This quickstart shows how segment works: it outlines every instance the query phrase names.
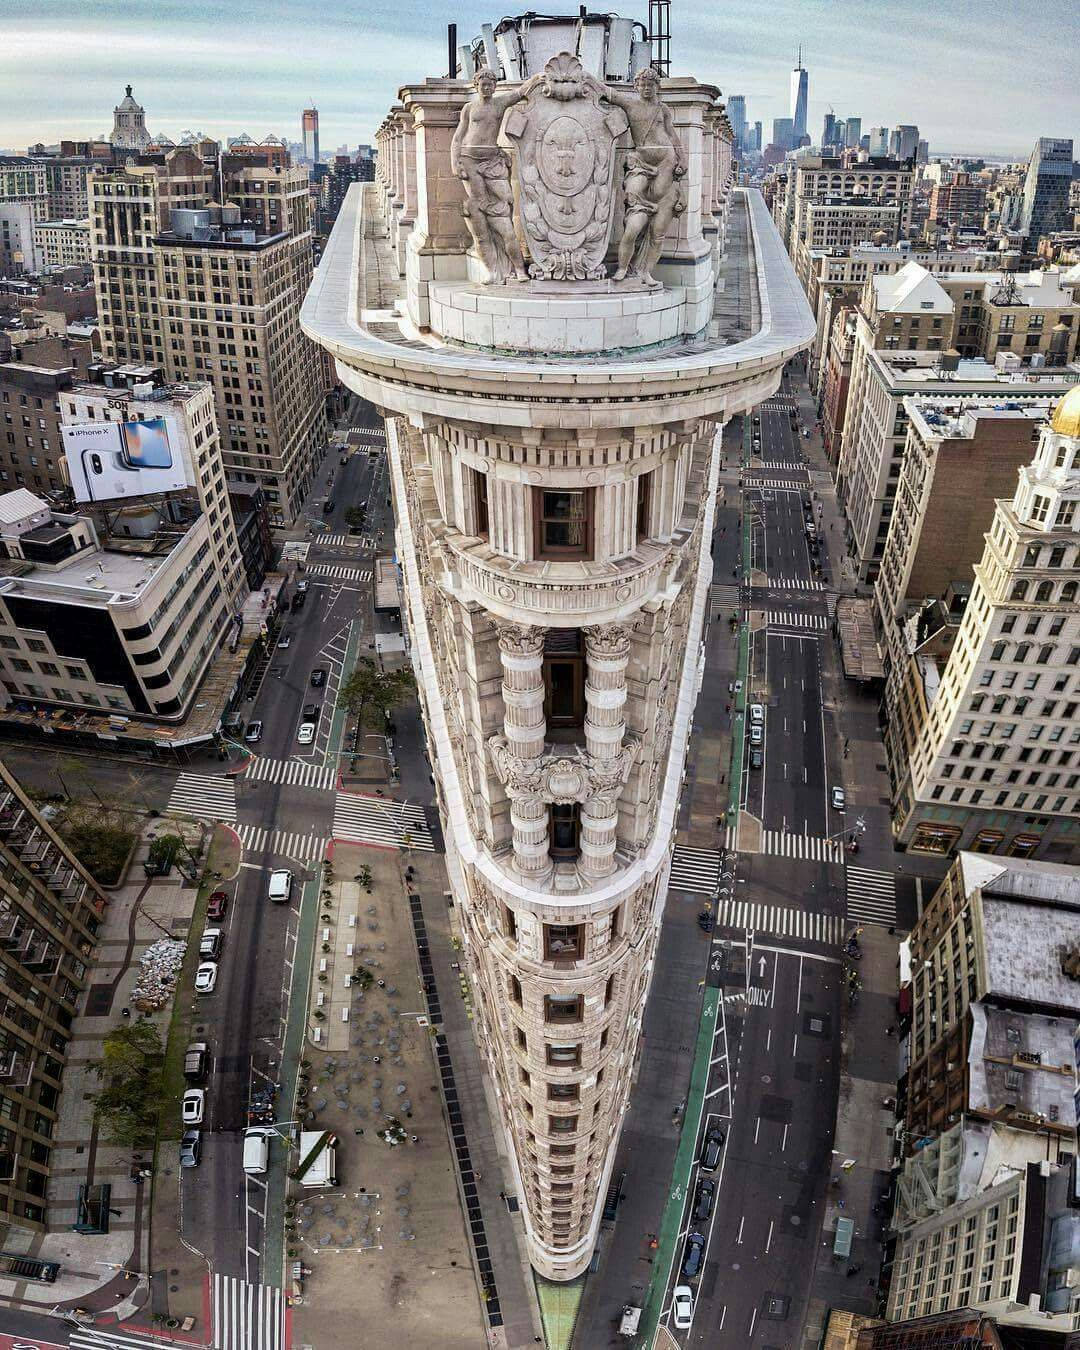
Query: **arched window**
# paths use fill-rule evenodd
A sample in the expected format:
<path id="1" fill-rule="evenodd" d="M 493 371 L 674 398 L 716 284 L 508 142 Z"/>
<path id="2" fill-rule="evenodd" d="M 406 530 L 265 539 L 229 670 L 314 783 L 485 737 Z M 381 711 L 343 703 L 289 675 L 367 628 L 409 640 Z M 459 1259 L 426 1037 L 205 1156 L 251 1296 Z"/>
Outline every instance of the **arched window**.
<path id="1" fill-rule="evenodd" d="M 1038 585 L 1034 598 L 1036 603 L 1048 603 L 1051 599 L 1053 587 L 1051 581 L 1045 580 Z"/>
<path id="2" fill-rule="evenodd" d="M 1028 655 L 1032 645 L 1028 643 L 1021 643 L 1017 645 L 1013 660 L 1019 663 L 1026 661 Z"/>
<path id="3" fill-rule="evenodd" d="M 1060 603 L 1074 603 L 1077 595 L 1077 581 L 1069 581 L 1063 585 L 1060 598 Z"/>
<path id="4" fill-rule="evenodd" d="M 1014 584 L 1010 597 L 1014 601 L 1023 601 L 1026 597 L 1029 583 L 1025 580 L 1017 580 Z"/>

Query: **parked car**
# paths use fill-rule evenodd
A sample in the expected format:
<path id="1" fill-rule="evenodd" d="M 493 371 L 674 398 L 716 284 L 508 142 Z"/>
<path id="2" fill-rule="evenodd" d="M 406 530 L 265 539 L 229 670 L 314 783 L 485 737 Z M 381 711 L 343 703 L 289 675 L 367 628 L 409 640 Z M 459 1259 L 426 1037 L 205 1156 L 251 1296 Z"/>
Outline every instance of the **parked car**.
<path id="1" fill-rule="evenodd" d="M 184 1092 L 182 1100 L 182 1120 L 185 1125 L 197 1125 L 202 1123 L 204 1117 L 206 1093 L 203 1088 L 189 1088 Z"/>
<path id="2" fill-rule="evenodd" d="M 712 1213 L 715 1201 L 717 1183 L 712 1178 L 704 1178 L 698 1183 L 693 1214 L 694 1220 L 702 1223 L 708 1220 Z"/>
<path id="3" fill-rule="evenodd" d="M 194 1167 L 199 1164 L 201 1153 L 201 1133 L 197 1130 L 188 1130 L 183 1133 L 180 1144 L 180 1167 Z"/>
<path id="4" fill-rule="evenodd" d="M 292 596 L 290 609 L 294 612 L 303 607 L 306 600 L 306 593 L 299 591 Z"/>
<path id="5" fill-rule="evenodd" d="M 317 723 L 320 715 L 320 705 L 316 704 L 303 705 L 302 714 L 302 721 L 307 722 Z"/>
<path id="6" fill-rule="evenodd" d="M 315 668 L 311 671 L 310 682 L 311 687 L 321 687 L 326 684 L 327 673 L 324 668 Z"/>
<path id="7" fill-rule="evenodd" d="M 707 1130 L 703 1143 L 699 1163 L 702 1170 L 709 1172 L 716 1171 L 719 1165 L 726 1136 L 723 1130 L 714 1125 Z"/>
<path id="8" fill-rule="evenodd" d="M 750 752 L 750 767 L 753 769 L 760 769 L 763 765 L 763 752 L 759 747 L 753 746 Z"/>
<path id="9" fill-rule="evenodd" d="M 311 722 L 302 722 L 298 729 L 296 737 L 298 744 L 305 745 L 311 744 L 314 740 L 316 729 L 315 725 Z"/>
<path id="10" fill-rule="evenodd" d="M 765 719 L 765 710 L 763 705 L 759 703 L 750 704 L 750 716 L 751 722 L 758 723 L 763 723 Z"/>
<path id="11" fill-rule="evenodd" d="M 296 584 L 296 592 L 300 594 L 306 594 L 309 587 L 309 582 L 305 579 L 299 579 Z"/>
<path id="12" fill-rule="evenodd" d="M 697 914 L 697 922 L 702 931 L 707 933 L 711 933 L 715 926 L 715 918 L 713 914 L 707 910 L 703 910 Z"/>
<path id="13" fill-rule="evenodd" d="M 227 911 L 229 897 L 226 892 L 219 890 L 212 893 L 207 903 L 207 918 L 212 920 L 219 921 L 223 920 Z"/>
<path id="14" fill-rule="evenodd" d="M 834 810 L 840 812 L 844 812 L 846 803 L 845 791 L 839 787 L 833 787 L 831 791 L 831 804 Z"/>
<path id="15" fill-rule="evenodd" d="M 750 731 L 750 739 L 751 745 L 761 745 L 763 742 L 763 726 L 759 723 L 751 724 Z"/>
<path id="16" fill-rule="evenodd" d="M 205 929 L 200 941 L 199 952 L 200 958 L 207 960 L 215 960 L 219 957 L 223 936 L 221 928 L 212 927 Z"/>
<path id="17" fill-rule="evenodd" d="M 693 1279 L 700 1274 L 704 1258 L 706 1240 L 703 1234 L 696 1232 L 691 1232 L 688 1237 L 684 1253 L 684 1259 L 682 1267 L 682 1274 L 685 1279 Z"/>
<path id="18" fill-rule="evenodd" d="M 268 896 L 271 901 L 280 903 L 289 901 L 292 885 L 292 875 L 288 869 L 278 869 L 271 873 L 268 890 Z"/>
<path id="19" fill-rule="evenodd" d="M 277 647 L 280 649 L 287 649 L 291 644 L 291 634 L 283 631 L 279 637 L 277 643 Z"/>
<path id="20" fill-rule="evenodd" d="M 678 1285 L 673 1289 L 672 1304 L 672 1318 L 674 1326 L 680 1330 L 685 1330 L 690 1328 L 692 1322 L 693 1306 L 693 1296 L 692 1291 L 687 1285 Z"/>
<path id="21" fill-rule="evenodd" d="M 244 738 L 247 743 L 256 743 L 261 740 L 263 728 L 263 724 L 261 720 L 255 720 L 248 724 Z"/>
<path id="22" fill-rule="evenodd" d="M 218 968 L 217 963 L 213 961 L 205 961 L 198 966 L 195 977 L 195 989 L 197 993 L 209 994 L 215 990 Z"/>
<path id="23" fill-rule="evenodd" d="M 185 1053 L 183 1072 L 185 1079 L 195 1084 L 204 1081 L 208 1073 L 209 1061 L 209 1045 L 205 1042 L 194 1042 L 189 1044 Z"/>
<path id="24" fill-rule="evenodd" d="M 322 512 L 325 515 L 331 514 L 335 508 L 334 498 L 330 497 L 323 503 Z"/>

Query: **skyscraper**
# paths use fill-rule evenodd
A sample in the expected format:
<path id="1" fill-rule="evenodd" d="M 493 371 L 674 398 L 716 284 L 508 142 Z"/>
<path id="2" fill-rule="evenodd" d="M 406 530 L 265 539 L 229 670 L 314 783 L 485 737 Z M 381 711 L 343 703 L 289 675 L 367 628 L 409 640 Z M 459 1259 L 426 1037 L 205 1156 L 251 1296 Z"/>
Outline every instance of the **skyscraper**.
<path id="1" fill-rule="evenodd" d="M 919 130 L 917 125 L 899 124 L 893 131 L 890 146 L 891 153 L 893 158 L 903 160 L 915 158 L 919 142 Z"/>
<path id="2" fill-rule="evenodd" d="M 594 210 L 580 183 L 528 186 L 548 144 L 531 138 L 539 118 L 553 114 L 544 86 L 499 85 L 515 96 L 523 197 L 516 220 L 493 215 L 509 241 L 519 221 L 536 277 L 562 267 L 557 299 L 542 283 L 500 280 L 506 261 L 462 212 L 481 210 L 483 184 L 450 172 L 450 126 L 467 133 L 471 110 L 459 81 L 416 79 L 379 130 L 378 187 L 350 187 L 302 314 L 303 327 L 334 354 L 343 383 L 384 408 L 404 605 L 446 846 L 447 877 L 461 923 L 462 967 L 523 1220 L 528 1257 L 544 1277 L 566 1282 L 585 1270 L 592 1256 L 636 1065 L 644 1007 L 657 963 L 657 941 L 697 684 L 699 643 L 712 574 L 710 547 L 722 425 L 775 390 L 785 359 L 808 344 L 815 328 L 759 194 L 731 184 L 731 142 L 712 87 L 687 78 L 659 92 L 681 138 L 701 147 L 682 180 L 689 238 L 662 237 L 650 287 L 632 255 L 620 281 L 589 282 L 619 264 L 604 252 L 610 216 L 598 213 L 599 253 L 552 252 L 543 212 Z M 711 299 L 728 259 L 751 271 L 772 316 L 767 327 L 748 313 L 747 342 L 737 337 Z M 576 18 L 547 26 L 534 68 L 576 73 Z M 580 132 L 596 166 L 614 172 L 614 146 L 601 117 Z M 724 223 L 728 248 L 721 263 L 702 228 L 708 202 Z M 628 64 L 608 90 L 638 111 Z M 690 354 L 657 340 L 704 331 L 713 333 Z M 537 364 L 558 353 L 557 388 L 537 383 Z M 508 38 L 508 50 L 528 50 L 528 20 L 519 20 Z M 601 80 L 616 73 L 597 55 L 581 57 Z M 683 279 L 705 267 L 707 278 L 689 301 Z M 427 240 L 426 275 L 412 264 L 415 240 Z M 428 334 L 421 345 L 406 336 L 421 315 Z M 369 263 L 357 272 L 354 250 L 362 239 Z M 498 317 L 475 307 L 481 297 L 498 307 Z"/>
<path id="3" fill-rule="evenodd" d="M 1071 217 L 1068 207 L 1072 174 L 1073 140 L 1041 137 L 1036 143 L 1029 162 L 1024 188 L 1022 227 L 1028 236 L 1029 244 L 1033 247 L 1041 236 L 1069 228 Z"/>
<path id="4" fill-rule="evenodd" d="M 837 120 L 833 112 L 825 113 L 823 128 L 821 145 L 823 150 L 832 146 L 836 143 L 837 137 Z"/>
<path id="5" fill-rule="evenodd" d="M 143 150 L 150 141 L 150 135 L 145 126 L 145 110 L 132 97 L 132 87 L 129 83 L 126 87 L 125 97 L 114 109 L 114 127 L 109 139 L 113 146 L 120 149 Z"/>
<path id="6" fill-rule="evenodd" d="M 793 120 L 789 118 L 773 118 L 771 144 L 783 150 L 791 150 L 795 145 Z"/>
<path id="7" fill-rule="evenodd" d="M 735 149 L 738 151 L 744 149 L 747 125 L 746 116 L 745 95 L 733 94 L 728 97 L 726 103 L 727 112 L 733 129 Z"/>
<path id="8" fill-rule="evenodd" d="M 860 145 L 862 135 L 861 126 L 861 117 L 848 117 L 845 122 L 845 128 L 844 147 L 858 149 Z"/>
<path id="9" fill-rule="evenodd" d="M 791 72 L 791 119 L 793 127 L 792 136 L 792 147 L 798 147 L 806 134 L 808 91 L 808 71 L 802 66 L 800 45 L 797 67 Z"/>
<path id="10" fill-rule="evenodd" d="M 762 149 L 763 137 L 763 123 L 759 120 L 754 122 L 753 129 L 752 143 L 750 148 L 759 153 Z"/>
<path id="11" fill-rule="evenodd" d="M 302 110 L 302 138 L 304 149 L 304 157 L 314 164 L 319 163 L 319 114 L 317 108 L 312 107 Z"/>
<path id="12" fill-rule="evenodd" d="M 889 154 L 890 133 L 888 127 L 871 127 L 869 135 L 869 153 L 872 158 L 887 158 Z"/>

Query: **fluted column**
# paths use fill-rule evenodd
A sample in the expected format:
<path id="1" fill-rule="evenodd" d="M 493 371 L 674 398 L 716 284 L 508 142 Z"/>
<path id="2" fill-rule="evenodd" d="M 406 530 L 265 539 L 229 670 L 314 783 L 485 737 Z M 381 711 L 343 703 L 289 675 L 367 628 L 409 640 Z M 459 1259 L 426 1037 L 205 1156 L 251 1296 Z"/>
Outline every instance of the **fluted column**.
<path id="1" fill-rule="evenodd" d="M 614 870 L 618 814 L 617 805 L 625 725 L 626 675 L 630 649 L 630 629 L 622 625 L 588 627 L 584 631 L 586 648 L 585 723 L 586 748 L 592 765 L 590 794 L 581 806 L 581 869 L 591 877 L 602 877 Z"/>
<path id="2" fill-rule="evenodd" d="M 546 732 L 543 669 L 544 630 L 515 624 L 500 624 L 498 629 L 500 655 L 503 671 L 504 733 L 508 753 L 520 762 L 519 779 L 507 783 L 511 798 L 511 820 L 515 866 L 525 876 L 537 881 L 550 872 L 552 864 L 549 852 L 548 809 L 537 788 Z"/>

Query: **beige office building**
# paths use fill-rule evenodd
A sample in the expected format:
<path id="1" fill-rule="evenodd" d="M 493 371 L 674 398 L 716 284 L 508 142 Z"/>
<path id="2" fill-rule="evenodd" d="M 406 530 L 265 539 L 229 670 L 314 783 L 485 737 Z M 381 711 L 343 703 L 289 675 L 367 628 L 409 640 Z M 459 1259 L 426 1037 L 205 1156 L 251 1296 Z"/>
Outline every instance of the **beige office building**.
<path id="1" fill-rule="evenodd" d="M 998 501 L 963 617 L 945 660 L 929 659 L 919 665 L 923 707 L 913 706 L 907 772 L 894 784 L 893 829 L 898 841 L 909 848 L 944 853 L 965 848 L 1066 862 L 1080 861 L 1080 446 L 1080 388 L 1073 388 L 1058 404 L 1049 422 L 1043 425 L 1032 462 L 1021 470 L 1013 498 Z"/>
<path id="2" fill-rule="evenodd" d="M 104 354 L 114 359 L 161 367 L 171 380 L 207 380 L 214 389 L 225 467 L 230 481 L 261 485 L 278 521 L 294 519 L 326 443 L 325 384 L 318 352 L 299 330 L 298 309 L 311 275 L 311 204 L 306 173 L 298 168 L 252 164 L 250 156 L 223 155 L 208 162 L 187 146 L 166 154 L 164 163 L 142 164 L 90 175 L 91 249 Z"/>
<path id="3" fill-rule="evenodd" d="M 464 180 L 450 170 L 478 108 L 469 79 L 409 83 L 379 133 L 378 183 L 350 188 L 302 314 L 304 329 L 334 355 L 343 382 L 385 411 L 408 633 L 420 691 L 476 1030 L 525 1223 L 528 1258 L 541 1275 L 562 1282 L 583 1273 L 592 1257 L 624 1113 L 629 1107 L 645 1004 L 653 978 L 679 797 L 699 681 L 722 426 L 775 391 L 784 361 L 811 341 L 813 321 L 761 196 L 732 185 L 731 133 L 716 88 L 688 77 L 662 81 L 663 162 L 686 165 L 678 186 L 684 206 L 658 240 L 646 230 L 676 199 L 654 178 L 655 210 L 625 214 L 613 195 L 584 192 L 580 174 L 558 175 L 542 133 L 555 113 L 572 120 L 594 184 L 615 183 L 646 104 L 632 79 L 649 61 L 647 44 L 618 45 L 623 21 L 591 14 L 584 59 L 606 94 L 583 81 L 576 57 L 549 54 L 575 48 L 578 20 L 532 29 L 526 20 L 504 20 L 495 33 L 502 74 L 495 92 L 523 96 L 502 123 L 514 152 L 487 168 L 518 191 L 531 276 L 502 280 L 509 262 L 490 246 L 505 220 L 477 177 L 466 175 L 480 243 L 469 240 Z M 561 243 L 555 222 L 577 220 L 579 230 Z M 636 252 L 630 227 L 658 253 Z M 620 241 L 629 275 L 616 281 Z M 523 93 L 521 77 L 547 71 Z"/>

